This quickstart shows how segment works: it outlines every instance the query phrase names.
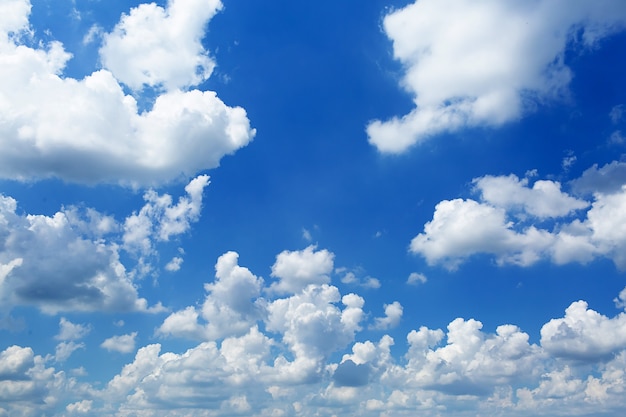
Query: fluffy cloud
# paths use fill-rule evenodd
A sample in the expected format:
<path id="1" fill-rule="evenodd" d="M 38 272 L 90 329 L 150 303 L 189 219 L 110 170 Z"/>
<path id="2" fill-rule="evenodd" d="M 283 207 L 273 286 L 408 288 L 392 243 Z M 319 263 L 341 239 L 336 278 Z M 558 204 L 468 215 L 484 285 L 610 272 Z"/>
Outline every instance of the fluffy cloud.
<path id="1" fill-rule="evenodd" d="M 61 317 L 59 324 L 59 334 L 55 338 L 62 341 L 71 340 L 75 340 L 80 339 L 87 335 L 91 330 L 91 326 L 89 325 L 76 324 L 71 322 L 64 317 Z"/>
<path id="2" fill-rule="evenodd" d="M 203 340 L 207 339 L 211 340 L 233 335 L 245 334 L 255 322 L 262 317 L 263 311 L 262 301 L 259 297 L 263 283 L 262 278 L 257 277 L 246 268 L 238 265 L 238 254 L 234 252 L 229 252 L 219 257 L 215 267 L 215 282 L 204 285 L 207 294 L 201 309 L 192 306 L 169 315 L 158 329 L 156 334 Z"/>
<path id="3" fill-rule="evenodd" d="M 163 86 L 169 90 L 198 84 L 209 77 L 215 64 L 208 56 L 201 43 L 205 28 L 209 21 L 222 7 L 220 0 L 169 0 L 166 10 L 154 3 L 140 5 L 132 9 L 128 15 L 124 14 L 111 33 L 105 35 L 100 53 L 104 66 L 110 70 L 117 79 L 135 90 L 139 90 L 144 86 Z"/>
<path id="4" fill-rule="evenodd" d="M 312 245 L 300 251 L 282 251 L 276 258 L 276 262 L 272 267 L 272 271 L 271 275 L 279 279 L 278 283 L 273 283 L 270 289 L 275 292 L 281 294 L 298 292 L 310 284 L 323 284 L 331 282 L 329 274 L 332 272 L 334 255 L 325 249 L 317 251 L 315 246 Z"/>
<path id="5" fill-rule="evenodd" d="M 56 177 L 69 181 L 92 184 L 102 182 L 136 185 L 158 184 L 192 176 L 198 171 L 218 166 L 220 159 L 249 143 L 254 135 L 244 109 L 225 105 L 214 92 L 197 90 L 185 91 L 174 89 L 158 94 L 151 108 L 140 112 L 136 99 L 126 94 L 116 77 L 118 73 L 132 85 L 144 83 L 171 86 L 187 85 L 207 78 L 212 65 L 199 44 L 206 23 L 219 7 L 219 2 L 194 2 L 189 24 L 181 25 L 180 19 L 186 19 L 181 1 L 171 1 L 167 12 L 154 5 L 139 7 L 121 21 L 117 30 L 105 37 L 111 45 L 121 48 L 118 55 L 110 53 L 108 47 L 103 47 L 103 57 L 115 63 L 113 72 L 106 69 L 99 70 L 79 80 L 62 76 L 70 55 L 59 41 L 33 48 L 20 41 L 21 35 L 29 29 L 28 22 L 30 7 L 28 0 L 11 0 L 4 8 L 0 29 L 0 116 L 5 121 L 0 128 L 0 144 L 3 150 L 0 159 L 0 177 L 22 180 Z M 172 42 L 133 45 L 139 36 L 150 35 L 155 28 L 156 18 L 138 19 L 150 10 L 166 19 L 168 31 L 180 32 L 178 37 L 170 38 L 160 26 L 158 31 Z M 130 56 L 135 48 L 140 48 L 144 53 Z M 197 64 L 203 69 L 196 74 Z M 138 72 L 149 78 L 144 81 Z M 128 36 L 120 35 L 125 28 Z"/>
<path id="6" fill-rule="evenodd" d="M 381 317 L 375 318 L 375 322 L 372 328 L 380 330 L 385 330 L 394 327 L 398 325 L 402 317 L 403 309 L 402 305 L 399 302 L 395 301 L 393 303 L 384 305 L 385 316 Z"/>
<path id="7" fill-rule="evenodd" d="M 477 254 L 489 254 L 494 256 L 499 264 L 509 263 L 526 266 L 546 258 L 559 265 L 572 262 L 587 263 L 598 257 L 610 257 L 619 269 L 626 269 L 626 216 L 626 189 L 624 185 L 617 185 L 623 182 L 621 164 L 613 162 L 599 170 L 595 167 L 586 171 L 581 178 L 573 181 L 574 187 L 581 191 L 595 190 L 592 201 L 581 200 L 561 191 L 559 183 L 540 179 L 531 186 L 526 179 L 520 180 L 515 175 L 497 177 L 487 176 L 472 180 L 476 191 L 480 193 L 480 201 L 458 199 L 441 201 L 435 208 L 433 219 L 425 224 L 424 230 L 411 241 L 410 250 L 425 257 L 429 265 L 442 264 L 450 269 L 455 269 L 467 258 Z"/>
<path id="8" fill-rule="evenodd" d="M 34 214 L 18 214 L 17 201 L 10 197 L 0 195 L 0 237 L 4 242 L 0 249 L 0 313 L 6 314 L 14 305 L 35 305 L 45 312 L 102 310 L 109 311 L 162 311 L 161 305 L 148 308 L 147 300 L 139 297 L 134 278 L 152 269 L 151 263 L 156 244 L 167 241 L 188 231 L 192 223 L 200 218 L 204 188 L 210 183 L 207 175 L 199 175 L 185 187 L 186 195 L 179 198 L 175 205 L 170 194 L 159 194 L 150 189 L 145 195 L 146 204 L 138 211 L 129 216 L 120 224 L 113 217 L 102 214 L 91 208 L 66 207 L 50 216 Z M 63 319 L 60 324 L 61 328 L 58 338 L 62 341 L 74 340 L 88 329 Z M 138 255 L 137 266 L 130 271 L 120 260 L 121 249 L 132 255 Z"/>
<path id="9" fill-rule="evenodd" d="M 626 314 L 622 313 L 613 318 L 609 318 L 593 310 L 589 309 L 587 303 L 583 301 L 578 301 L 571 304 L 566 310 L 564 318 L 552 319 L 541 328 L 541 344 L 548 352 L 554 356 L 590 361 L 609 357 L 618 352 L 626 349 Z"/>
<path id="10" fill-rule="evenodd" d="M 17 214 L 17 202 L 10 197 L 0 196 L 0 234 L 5 242 L 0 249 L 0 262 L 3 278 L 0 282 L 0 298 L 5 309 L 17 304 L 35 305 L 47 313 L 54 313 L 58 311 L 77 310 L 91 311 L 96 310 L 123 311 L 147 309 L 147 301 L 137 296 L 137 290 L 120 261 L 115 246 L 108 245 L 99 239 L 89 239 L 73 227 L 71 220 L 62 210 L 51 216 Z"/>
<path id="11" fill-rule="evenodd" d="M 122 353 L 130 353 L 135 350 L 135 347 L 137 332 L 132 332 L 132 333 L 123 335 L 115 336 L 108 338 L 102 342 L 101 347 L 109 351 L 114 351 Z"/>
<path id="12" fill-rule="evenodd" d="M 559 97 L 567 87 L 573 75 L 564 61 L 565 48 L 573 43 L 587 47 L 626 26 L 626 12 L 619 1 L 605 0 L 591 4 L 583 2 L 572 4 L 566 1 L 537 1 L 521 5 L 515 2 L 488 1 L 479 5 L 471 1 L 455 1 L 419 0 L 401 9 L 393 11 L 384 18 L 384 30 L 393 43 L 394 57 L 402 63 L 406 70 L 401 84 L 413 97 L 415 107 L 409 114 L 386 121 L 374 121 L 367 126 L 368 140 L 382 152 L 401 153 L 411 146 L 439 133 L 453 131 L 469 126 L 496 126 L 519 118 L 543 101 Z"/>

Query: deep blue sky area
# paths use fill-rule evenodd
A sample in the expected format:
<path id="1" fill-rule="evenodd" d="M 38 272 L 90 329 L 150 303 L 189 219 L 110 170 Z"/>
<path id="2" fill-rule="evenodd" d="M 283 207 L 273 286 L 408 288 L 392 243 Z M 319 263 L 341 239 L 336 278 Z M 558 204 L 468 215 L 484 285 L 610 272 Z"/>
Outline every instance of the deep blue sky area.
<path id="1" fill-rule="evenodd" d="M 619 0 L 586 3 L 534 0 L 521 7 L 512 1 L 474 3 L 467 0 L 283 1 L 175 0 L 144 3 L 134 0 L 5 0 L 0 18 L 0 416 L 339 416 L 620 415 L 626 387 L 626 280 L 626 6 Z"/>

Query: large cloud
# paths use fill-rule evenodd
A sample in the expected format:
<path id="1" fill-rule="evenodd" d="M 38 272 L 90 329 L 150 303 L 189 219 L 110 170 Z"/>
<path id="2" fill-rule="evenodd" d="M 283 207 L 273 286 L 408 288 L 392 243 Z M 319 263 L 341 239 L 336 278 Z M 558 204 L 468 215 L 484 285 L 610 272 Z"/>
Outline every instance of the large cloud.
<path id="1" fill-rule="evenodd" d="M 405 70 L 402 85 L 413 97 L 415 107 L 409 114 L 386 121 L 374 121 L 367 126 L 368 140 L 382 152 L 399 153 L 433 135 L 456 130 L 469 126 L 496 126 L 519 118 L 541 102 L 562 95 L 573 75 L 564 61 L 564 53 L 567 46 L 574 43 L 587 47 L 604 37 L 623 29 L 626 25 L 626 10 L 619 0 L 604 0 L 591 3 L 542 0 L 520 3 L 513 1 L 490 1 L 478 3 L 468 0 L 417 0 L 403 8 L 392 12 L 384 18 L 384 30 L 393 43 L 394 57 L 402 63 Z"/>
<path id="2" fill-rule="evenodd" d="M 424 224 L 424 230 L 411 241 L 410 250 L 425 257 L 429 265 L 442 264 L 450 269 L 455 269 L 468 258 L 477 254 L 489 254 L 494 256 L 499 264 L 511 263 L 523 266 L 529 265 L 546 258 L 559 265 L 572 262 L 587 263 L 598 257 L 606 257 L 612 260 L 619 269 L 626 269 L 626 193 L 626 185 L 617 186 L 624 178 L 618 163 L 612 163 L 598 171 L 595 167 L 586 171 L 581 178 L 572 182 L 575 188 L 588 194 L 592 185 L 597 186 L 591 201 L 581 200 L 562 191 L 560 183 L 547 180 L 538 180 L 531 185 L 527 178 L 521 180 L 515 176 L 487 176 L 474 179 L 475 191 L 480 193 L 480 201 L 469 199 L 444 200 L 437 204 L 432 220 Z"/>
<path id="3" fill-rule="evenodd" d="M 147 270 L 153 270 L 151 254 L 156 244 L 176 237 L 187 232 L 193 223 L 199 219 L 204 189 L 209 183 L 208 176 L 202 175 L 194 179 L 185 187 L 186 195 L 179 198 L 177 204 L 169 194 L 159 194 L 150 189 L 145 194 L 146 203 L 139 211 L 127 217 L 121 224 L 112 217 L 89 208 L 66 207 L 50 216 L 38 214 L 18 214 L 17 200 L 0 194 L 0 314 L 6 314 L 14 305 L 33 305 L 48 313 L 63 311 L 150 311 L 147 300 L 138 296 L 135 278 Z M 136 269 L 127 268 L 120 260 L 120 250 L 138 256 Z M 67 323 L 62 322 L 61 341 L 71 340 L 67 335 L 76 330 Z M 161 305 L 153 306 L 154 311 L 162 310 Z"/>
<path id="4" fill-rule="evenodd" d="M 31 47 L 20 41 L 22 33 L 28 31 L 29 0 L 12 0 L 3 8 L 6 13 L 0 21 L 0 117 L 3 121 L 0 127 L 0 177 L 22 180 L 56 177 L 69 181 L 92 184 L 99 182 L 121 183 L 129 185 L 151 185 L 190 177 L 198 171 L 218 166 L 221 158 L 248 144 L 255 135 L 243 108 L 226 106 L 212 91 L 171 89 L 158 95 L 150 109 L 140 110 L 134 97 L 125 93 L 119 79 L 134 85 L 137 74 L 154 74 L 137 83 L 162 84 L 170 87 L 193 84 L 207 77 L 212 64 L 198 44 L 206 23 L 218 8 L 219 2 L 212 3 L 172 1 L 167 12 L 153 5 L 140 7 L 124 18 L 114 33 L 105 38 L 113 44 L 124 47 L 118 56 L 104 47 L 104 62 L 114 61 L 114 70 L 101 69 L 79 80 L 63 76 L 63 70 L 71 56 L 58 41 L 45 46 Z M 153 18 L 139 19 L 147 10 L 168 15 L 159 31 L 181 32 L 170 42 L 132 46 L 141 38 L 150 37 L 155 28 Z M 181 25 L 179 20 L 189 14 L 195 24 Z M 139 46 L 145 55 L 130 54 Z M 199 76 L 195 71 L 198 65 L 203 68 Z"/>

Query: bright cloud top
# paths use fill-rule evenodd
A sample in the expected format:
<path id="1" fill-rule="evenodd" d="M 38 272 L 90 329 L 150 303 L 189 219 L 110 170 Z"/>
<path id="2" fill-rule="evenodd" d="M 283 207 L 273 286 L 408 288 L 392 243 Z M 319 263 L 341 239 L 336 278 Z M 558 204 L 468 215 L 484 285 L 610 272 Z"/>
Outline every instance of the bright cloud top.
<path id="1" fill-rule="evenodd" d="M 101 51 L 105 69 L 98 70 L 80 80 L 63 76 L 63 71 L 71 55 L 60 42 L 54 41 L 45 46 L 32 47 L 21 41 L 28 36 L 30 4 L 27 0 L 10 0 L 4 7 L 0 28 L 0 116 L 3 122 L 0 127 L 0 178 L 27 180 L 56 177 L 69 181 L 92 184 L 102 182 L 132 185 L 152 185 L 188 178 L 200 171 L 218 166 L 221 158 L 248 144 L 255 135 L 243 108 L 224 105 L 215 92 L 193 89 L 188 91 L 179 89 L 199 83 L 208 77 L 214 64 L 207 56 L 200 43 L 206 24 L 222 5 L 218 2 L 187 1 L 172 0 L 166 10 L 152 4 L 133 9 L 129 15 L 124 15 L 112 33 L 104 36 L 105 43 Z M 168 88 L 166 92 L 159 93 L 150 109 L 141 112 L 135 97 L 126 94 L 120 82 L 139 90 L 142 85 Z M 154 43 L 138 43 L 138 39 L 153 34 Z M 161 36 L 168 36 L 168 42 L 161 42 Z"/>
<path id="2" fill-rule="evenodd" d="M 587 48 L 602 38 L 623 29 L 626 24 L 626 10 L 620 0 L 605 0 L 594 2 L 545 1 L 541 0 L 521 3 L 512 1 L 489 1 L 485 2 L 459 1 L 419 0 L 386 16 L 384 20 L 384 30 L 393 43 L 394 57 L 402 63 L 405 69 L 402 85 L 414 97 L 415 109 L 401 118 L 395 117 L 387 121 L 374 121 L 367 126 L 368 139 L 379 151 L 387 153 L 401 153 L 411 146 L 439 133 L 450 132 L 469 126 L 496 126 L 517 119 L 543 101 L 559 97 L 565 91 L 572 77 L 571 71 L 564 61 L 564 52 L 568 44 L 575 43 Z"/>
<path id="3" fill-rule="evenodd" d="M 499 264 L 509 263 L 526 266 L 546 258 L 559 265 L 572 262 L 587 263 L 598 257 L 611 258 L 619 269 L 626 269 L 626 186 L 606 186 L 623 180 L 624 163 L 614 162 L 599 169 L 594 167 L 586 171 L 581 178 L 572 181 L 574 188 L 604 190 L 595 192 L 592 201 L 585 201 L 561 191 L 560 183 L 547 180 L 538 180 L 530 187 L 528 178 L 520 179 L 514 175 L 504 176 L 487 176 L 474 179 L 475 191 L 480 193 L 480 201 L 469 199 L 444 200 L 437 204 L 432 220 L 424 224 L 424 231 L 411 240 L 410 251 L 424 256 L 430 265 L 441 264 L 450 269 L 455 269 L 464 261 L 473 255 L 483 253 L 494 255 Z M 579 213 L 586 213 L 583 218 Z"/>

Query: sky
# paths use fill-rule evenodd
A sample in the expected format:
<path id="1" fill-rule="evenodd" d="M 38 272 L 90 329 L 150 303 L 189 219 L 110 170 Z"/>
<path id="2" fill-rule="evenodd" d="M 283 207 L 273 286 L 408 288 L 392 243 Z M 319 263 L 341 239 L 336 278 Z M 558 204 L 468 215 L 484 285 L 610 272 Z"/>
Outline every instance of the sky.
<path id="1" fill-rule="evenodd" d="M 174 0 L 145 3 L 134 0 L 0 0 L 0 417 L 31 416 L 209 417 L 218 416 L 301 417 L 362 416 L 622 416 L 626 403 L 626 5 L 622 0 L 573 1 L 567 0 L 452 0 L 288 1 Z"/>

